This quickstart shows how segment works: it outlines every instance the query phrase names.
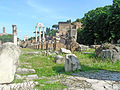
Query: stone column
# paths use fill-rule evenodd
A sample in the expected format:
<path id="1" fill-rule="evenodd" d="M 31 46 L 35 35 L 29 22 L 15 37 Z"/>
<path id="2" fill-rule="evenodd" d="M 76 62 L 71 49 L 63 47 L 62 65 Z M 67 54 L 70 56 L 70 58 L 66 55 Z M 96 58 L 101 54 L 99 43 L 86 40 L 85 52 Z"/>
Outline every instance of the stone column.
<path id="1" fill-rule="evenodd" d="M 13 29 L 13 42 L 16 46 L 17 44 L 17 29 L 16 25 L 12 25 Z"/>
<path id="2" fill-rule="evenodd" d="M 43 27 L 43 43 L 45 40 L 45 35 L 44 28 L 46 27 Z"/>
<path id="3" fill-rule="evenodd" d="M 39 41 L 41 44 L 41 27 L 39 27 Z"/>
<path id="4" fill-rule="evenodd" d="M 35 28 L 35 40 L 37 43 L 37 25 Z"/>

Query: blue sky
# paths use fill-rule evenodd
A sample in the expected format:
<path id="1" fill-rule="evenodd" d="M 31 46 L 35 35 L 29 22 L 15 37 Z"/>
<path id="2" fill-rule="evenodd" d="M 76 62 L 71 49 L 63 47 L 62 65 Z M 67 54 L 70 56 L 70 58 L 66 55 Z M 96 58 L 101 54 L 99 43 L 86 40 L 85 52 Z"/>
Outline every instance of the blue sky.
<path id="1" fill-rule="evenodd" d="M 86 12 L 87 13 L 90 10 L 94 9 L 98 7 L 102 7 L 106 5 L 110 5 L 112 4 L 112 0 L 0 0 L 0 34 L 2 31 L 3 26 L 7 27 L 6 28 L 6 32 L 8 33 L 12 33 L 12 26 L 13 24 L 17 25 L 18 31 L 18 37 L 22 39 L 26 35 L 30 36 L 34 36 L 33 32 L 34 32 L 36 24 L 39 22 L 43 23 L 45 27 L 50 27 L 54 24 L 56 24 L 60 21 L 65 21 L 69 19 L 70 19 L 73 21 L 77 19 L 78 18 L 82 18 Z"/>

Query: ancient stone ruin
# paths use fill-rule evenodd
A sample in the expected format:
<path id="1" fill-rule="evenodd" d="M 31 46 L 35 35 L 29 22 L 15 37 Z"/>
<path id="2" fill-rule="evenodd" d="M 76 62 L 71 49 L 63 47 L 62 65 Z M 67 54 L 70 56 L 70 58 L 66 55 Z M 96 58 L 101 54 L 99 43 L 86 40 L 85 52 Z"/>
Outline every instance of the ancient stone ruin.
<path id="1" fill-rule="evenodd" d="M 45 36 L 44 25 L 42 23 L 38 23 L 36 27 L 34 28 L 36 29 L 35 32 L 35 40 L 37 44 L 38 40 L 37 35 L 39 33 L 39 43 L 41 43 L 41 40 L 43 41 L 42 42 L 46 41 L 45 40 Z M 43 28 L 43 35 L 42 39 L 41 38 L 41 28 Z M 37 28 L 39 28 L 39 32 L 37 30 Z"/>
<path id="2" fill-rule="evenodd" d="M 78 28 L 82 28 L 82 24 L 77 22 L 73 23 L 66 21 L 68 22 L 59 22 L 58 25 L 58 29 L 56 33 L 52 36 L 46 36 L 45 33 L 44 28 L 45 28 L 43 24 L 42 23 L 38 23 L 35 28 L 35 39 L 31 40 L 26 40 L 21 46 L 21 47 L 28 48 L 36 49 L 47 50 L 53 50 L 57 51 L 61 49 L 61 48 L 65 48 L 71 50 L 72 52 L 76 50 L 79 46 L 80 45 L 76 42 L 77 38 L 77 30 Z M 37 31 L 37 28 L 39 28 L 39 31 Z M 41 29 L 43 28 L 43 30 L 41 33 Z M 39 37 L 38 35 L 39 33 Z M 42 37 L 41 35 L 42 33 Z"/>
<path id="3" fill-rule="evenodd" d="M 7 35 L 9 34 L 7 33 L 6 32 L 5 27 L 3 27 L 3 31 L 4 32 L 0 33 L 0 36 Z"/>
<path id="4" fill-rule="evenodd" d="M 17 32 L 17 26 L 16 25 L 12 25 L 12 33 L 13 37 L 12 41 L 8 41 L 11 42 L 12 42 L 16 45 L 18 45 L 18 41 Z M 12 35 L 7 33 L 6 34 L 5 27 L 3 27 L 3 28 L 3 33 L 0 33 L 0 36 L 7 35 Z M 4 43 L 6 42 L 2 42 L 0 39 L 0 45 Z"/>
<path id="5" fill-rule="evenodd" d="M 13 42 L 16 46 L 17 44 L 17 26 L 16 25 L 12 25 L 13 31 Z"/>
<path id="6" fill-rule="evenodd" d="M 67 54 L 65 57 L 65 71 L 68 72 L 74 71 L 77 70 L 81 70 L 81 66 L 79 60 L 78 60 L 76 55 L 72 54 Z"/>
<path id="7" fill-rule="evenodd" d="M 5 83 L 11 83 L 14 79 L 14 77 L 17 67 L 19 63 L 19 58 L 20 54 L 21 50 L 20 52 L 19 46 L 18 48 L 15 44 L 11 43 L 5 43 L 1 45 L 0 46 L 0 68 L 1 66 L 0 71 L 0 84 Z"/>
<path id="8" fill-rule="evenodd" d="M 62 56 L 59 55 L 55 56 L 55 61 L 58 65 L 59 64 L 65 63 L 65 58 Z"/>
<path id="9" fill-rule="evenodd" d="M 96 49 L 96 55 L 101 57 L 103 60 L 108 59 L 112 60 L 113 61 L 120 60 L 120 47 L 107 43 L 102 44 L 99 48 Z"/>

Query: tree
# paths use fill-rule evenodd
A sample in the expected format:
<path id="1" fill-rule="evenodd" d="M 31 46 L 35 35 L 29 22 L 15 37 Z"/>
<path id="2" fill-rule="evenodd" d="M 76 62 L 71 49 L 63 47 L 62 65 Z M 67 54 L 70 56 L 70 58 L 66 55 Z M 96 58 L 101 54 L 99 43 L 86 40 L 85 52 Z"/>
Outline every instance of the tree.
<path id="1" fill-rule="evenodd" d="M 35 39 L 35 37 L 31 37 L 27 40 L 31 40 Z"/>
<path id="2" fill-rule="evenodd" d="M 56 24 L 51 27 L 54 29 L 58 29 L 58 25 Z"/>
<path id="3" fill-rule="evenodd" d="M 82 19 L 77 18 L 75 22 L 82 22 Z"/>
<path id="4" fill-rule="evenodd" d="M 71 19 L 70 19 L 66 21 L 69 23 L 71 23 Z"/>
<path id="5" fill-rule="evenodd" d="M 46 33 L 48 36 L 50 32 L 50 28 L 47 27 L 46 29 Z"/>
<path id="6" fill-rule="evenodd" d="M 113 7 L 116 8 L 120 8 L 120 0 L 113 0 Z"/>
<path id="7" fill-rule="evenodd" d="M 120 23 L 120 0 L 113 0 L 113 4 L 111 8 L 110 7 L 110 12 L 107 19 L 108 22 L 107 22 L 109 25 L 110 32 L 111 36 L 111 39 L 110 37 L 111 41 L 115 42 L 114 43 L 118 42 L 116 41 L 120 39 L 120 27 L 119 29 Z"/>
<path id="8" fill-rule="evenodd" d="M 51 29 L 49 35 L 49 36 L 53 36 L 57 31 L 56 29 Z"/>
<path id="9" fill-rule="evenodd" d="M 3 43 L 8 42 L 12 42 L 13 40 L 13 35 L 2 35 L 4 36 L 0 36 L 0 39 Z"/>
<path id="10" fill-rule="evenodd" d="M 109 42 L 111 41 L 111 37 L 115 35 L 113 34 L 111 34 L 111 29 L 110 31 L 108 20 L 109 22 L 108 18 L 109 14 L 111 11 L 110 12 L 111 6 L 111 5 L 108 6 L 96 8 L 95 10 L 92 10 L 85 14 L 83 18 L 81 19 L 84 26 L 83 31 L 79 31 L 78 29 L 78 42 L 89 45 L 94 44 L 100 44 L 105 42 Z M 79 41 L 80 40 L 82 41 Z"/>

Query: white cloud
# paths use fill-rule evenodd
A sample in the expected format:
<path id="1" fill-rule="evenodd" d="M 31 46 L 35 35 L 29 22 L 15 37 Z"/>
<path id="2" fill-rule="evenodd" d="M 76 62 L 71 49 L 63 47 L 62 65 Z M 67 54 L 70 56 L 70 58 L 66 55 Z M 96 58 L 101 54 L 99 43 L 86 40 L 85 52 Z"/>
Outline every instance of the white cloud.
<path id="1" fill-rule="evenodd" d="M 33 0 L 27 0 L 27 5 L 28 5 L 33 8 L 38 12 L 43 13 L 41 12 L 46 13 L 52 13 L 53 12 L 52 9 L 46 7 L 41 5 L 36 4 L 38 3 L 33 2 Z"/>
<path id="2" fill-rule="evenodd" d="M 37 19 L 38 20 L 42 18 L 36 16 L 32 16 L 33 19 Z"/>
<path id="3" fill-rule="evenodd" d="M 58 11 L 57 12 L 55 8 L 49 8 L 46 6 L 45 5 L 43 6 L 43 4 L 40 4 L 40 0 L 39 3 L 35 2 L 36 0 L 27 0 L 27 5 L 34 9 L 36 12 L 40 13 L 41 15 L 38 16 L 38 15 L 34 15 L 34 16 L 32 16 L 32 18 L 37 20 L 41 20 L 41 19 L 47 19 L 47 18 L 50 19 L 50 18 L 55 20 L 57 19 L 57 20 L 67 20 L 67 19 L 70 19 L 70 17 L 68 16 L 61 15 L 62 13 L 59 13 Z M 44 17 L 43 17 L 44 14 Z M 42 15 L 42 16 L 41 16 Z"/>
<path id="4" fill-rule="evenodd" d="M 59 19 L 66 19 L 70 17 L 66 16 L 55 16 L 52 18 Z"/>

